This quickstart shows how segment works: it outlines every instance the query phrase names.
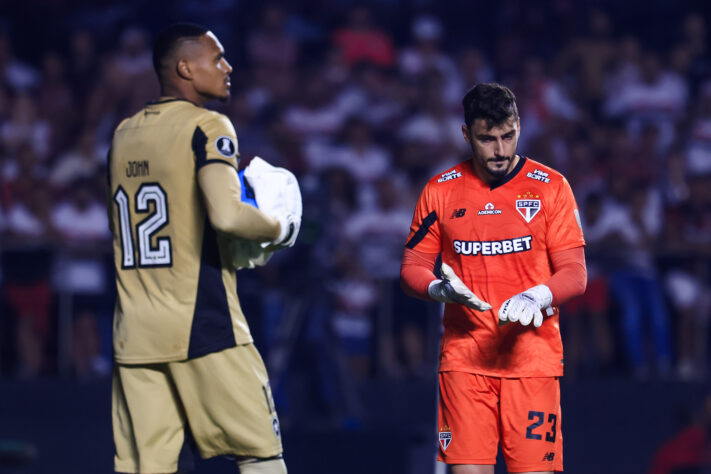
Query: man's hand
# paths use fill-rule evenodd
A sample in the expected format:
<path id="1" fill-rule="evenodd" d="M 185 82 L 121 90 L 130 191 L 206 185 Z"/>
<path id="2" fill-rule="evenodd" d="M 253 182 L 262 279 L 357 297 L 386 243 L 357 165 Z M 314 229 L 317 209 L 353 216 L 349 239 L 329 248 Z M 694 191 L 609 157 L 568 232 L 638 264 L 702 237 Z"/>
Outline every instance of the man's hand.
<path id="1" fill-rule="evenodd" d="M 543 314 L 541 310 L 550 306 L 553 298 L 551 291 L 546 285 L 538 285 L 529 289 L 510 298 L 503 303 L 499 311 L 500 326 L 501 325 L 511 322 L 519 321 L 522 325 L 526 326 L 533 322 L 534 327 L 541 327 L 543 320 Z"/>
<path id="2" fill-rule="evenodd" d="M 298 235 L 300 224 L 300 217 L 298 217 L 293 213 L 289 212 L 273 216 L 279 221 L 281 228 L 280 235 L 271 244 L 277 248 L 292 247 L 294 244 Z"/>
<path id="3" fill-rule="evenodd" d="M 491 305 L 479 299 L 460 279 L 454 272 L 450 266 L 443 262 L 441 268 L 442 278 L 431 282 L 428 288 L 428 294 L 433 300 L 445 303 L 456 303 L 461 304 L 478 311 L 486 311 L 491 309 Z"/>

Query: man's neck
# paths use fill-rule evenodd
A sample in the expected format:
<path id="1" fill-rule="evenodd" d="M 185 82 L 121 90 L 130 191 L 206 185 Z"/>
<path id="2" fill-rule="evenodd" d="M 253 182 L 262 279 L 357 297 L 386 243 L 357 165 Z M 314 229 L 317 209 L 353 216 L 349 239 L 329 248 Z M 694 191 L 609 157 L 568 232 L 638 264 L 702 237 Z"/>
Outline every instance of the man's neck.
<path id="1" fill-rule="evenodd" d="M 190 102 L 199 107 L 203 107 L 206 101 L 201 97 L 193 92 L 194 93 L 187 92 L 179 88 L 172 85 L 166 85 L 161 88 L 161 99 L 170 98 L 186 100 Z"/>

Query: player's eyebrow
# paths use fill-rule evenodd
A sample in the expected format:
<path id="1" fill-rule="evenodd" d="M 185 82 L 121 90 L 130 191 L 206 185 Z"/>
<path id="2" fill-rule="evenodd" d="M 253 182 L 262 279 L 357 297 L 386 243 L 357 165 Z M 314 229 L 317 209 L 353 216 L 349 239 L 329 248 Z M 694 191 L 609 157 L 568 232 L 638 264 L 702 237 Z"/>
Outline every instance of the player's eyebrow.
<path id="1" fill-rule="evenodd" d="M 496 136 L 491 134 L 485 133 L 479 133 L 481 134 L 476 134 L 476 138 L 480 140 L 485 139 L 494 139 L 498 137 Z M 507 138 L 514 135 L 516 131 L 512 129 L 512 130 L 500 135 L 503 138 Z"/>

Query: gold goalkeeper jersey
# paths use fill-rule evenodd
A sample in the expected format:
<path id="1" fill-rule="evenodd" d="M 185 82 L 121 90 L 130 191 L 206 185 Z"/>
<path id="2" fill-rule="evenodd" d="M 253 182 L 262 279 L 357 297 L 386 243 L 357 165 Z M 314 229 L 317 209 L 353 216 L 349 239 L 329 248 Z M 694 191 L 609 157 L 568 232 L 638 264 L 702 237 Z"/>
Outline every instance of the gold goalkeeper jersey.
<path id="1" fill-rule="evenodd" d="M 237 296 L 235 271 L 231 264 L 228 238 L 216 233 L 209 223 L 196 177 L 197 170 L 208 165 L 237 167 L 238 154 L 236 134 L 228 118 L 218 113 L 204 109 L 184 100 L 164 98 L 146 107 L 120 124 L 114 133 L 108 167 L 111 198 L 107 207 L 112 230 L 117 292 L 113 329 L 114 354 L 117 361 L 123 363 L 145 363 L 181 360 L 197 357 L 240 344 L 253 342 Z"/>

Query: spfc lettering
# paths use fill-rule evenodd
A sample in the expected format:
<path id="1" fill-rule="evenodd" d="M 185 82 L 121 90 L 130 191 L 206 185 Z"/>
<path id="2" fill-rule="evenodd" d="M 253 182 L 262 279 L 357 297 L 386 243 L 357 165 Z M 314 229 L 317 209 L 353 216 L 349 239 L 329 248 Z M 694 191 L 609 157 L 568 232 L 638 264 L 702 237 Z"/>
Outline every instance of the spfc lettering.
<path id="1" fill-rule="evenodd" d="M 516 200 L 516 209 L 528 224 L 537 215 L 541 208 L 541 201 L 538 194 L 534 195 L 530 192 L 527 192 L 516 197 L 520 198 Z"/>

